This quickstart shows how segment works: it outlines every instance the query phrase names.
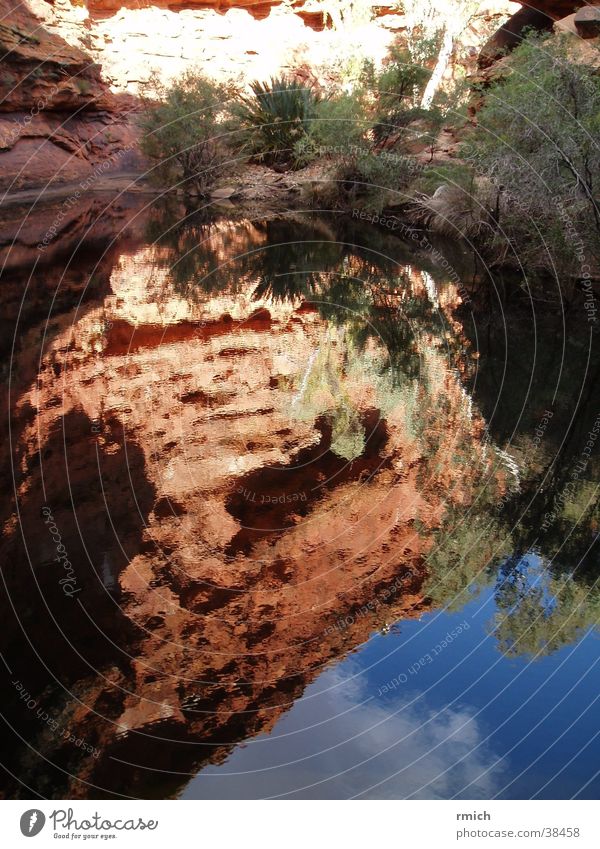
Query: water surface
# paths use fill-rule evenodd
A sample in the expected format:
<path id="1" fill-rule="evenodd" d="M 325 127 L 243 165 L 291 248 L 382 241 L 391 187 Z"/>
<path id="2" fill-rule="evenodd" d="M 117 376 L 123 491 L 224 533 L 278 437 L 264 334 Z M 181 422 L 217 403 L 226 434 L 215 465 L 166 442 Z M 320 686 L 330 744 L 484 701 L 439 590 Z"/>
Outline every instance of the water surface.
<path id="1" fill-rule="evenodd" d="M 230 220 L 124 197 L 114 202 L 97 195 L 45 252 L 35 249 L 53 214 L 51 207 L 3 221 L 3 387 L 11 425 L 3 443 L 4 709 L 5 792 L 9 796 L 187 798 L 594 798 L 598 793 L 598 579 L 597 342 L 578 303 L 565 315 L 549 290 L 539 301 L 519 278 L 495 278 L 458 245 L 414 246 L 375 229 L 306 215 L 271 221 Z"/>

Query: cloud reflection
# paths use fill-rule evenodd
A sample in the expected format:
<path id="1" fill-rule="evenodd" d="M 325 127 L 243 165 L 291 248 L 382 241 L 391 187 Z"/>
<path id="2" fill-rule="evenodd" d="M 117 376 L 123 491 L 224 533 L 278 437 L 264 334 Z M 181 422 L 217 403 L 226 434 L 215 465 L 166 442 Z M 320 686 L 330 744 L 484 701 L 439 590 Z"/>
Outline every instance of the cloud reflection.
<path id="1" fill-rule="evenodd" d="M 497 757 L 482 740 L 486 735 L 470 706 L 447 708 L 428 705 L 422 695 L 415 691 L 386 700 L 376 698 L 354 658 L 325 672 L 281 720 L 271 735 L 262 735 L 236 749 L 225 764 L 204 769 L 187 787 L 183 798 L 260 798 L 271 797 L 332 799 L 349 798 L 358 795 L 362 798 L 450 798 L 469 785 L 465 798 L 491 798 L 501 784 L 503 768 L 486 773 L 486 767 Z"/>

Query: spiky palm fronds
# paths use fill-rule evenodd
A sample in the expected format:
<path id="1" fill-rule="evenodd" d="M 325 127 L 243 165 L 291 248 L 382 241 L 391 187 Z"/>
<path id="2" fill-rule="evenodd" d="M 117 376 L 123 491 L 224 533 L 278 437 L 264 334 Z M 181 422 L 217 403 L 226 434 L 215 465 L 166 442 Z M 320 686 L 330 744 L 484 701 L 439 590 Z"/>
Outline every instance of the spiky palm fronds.
<path id="1" fill-rule="evenodd" d="M 242 96 L 235 109 L 235 113 L 242 126 L 245 146 L 253 155 L 271 164 L 290 164 L 294 157 L 294 146 L 302 136 L 307 133 L 311 120 L 315 117 L 316 107 L 320 99 L 318 93 L 312 88 L 286 77 L 272 78 L 267 84 L 256 81 L 251 85 L 252 95 Z"/>

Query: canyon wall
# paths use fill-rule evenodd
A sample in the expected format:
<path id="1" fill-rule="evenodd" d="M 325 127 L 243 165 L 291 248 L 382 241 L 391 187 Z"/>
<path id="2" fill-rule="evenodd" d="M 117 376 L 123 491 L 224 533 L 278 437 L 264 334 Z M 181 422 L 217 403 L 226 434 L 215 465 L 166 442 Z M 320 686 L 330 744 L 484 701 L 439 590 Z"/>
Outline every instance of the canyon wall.
<path id="1" fill-rule="evenodd" d="M 231 81 L 240 87 L 275 74 L 293 72 L 306 79 L 327 83 L 351 63 L 357 66 L 365 57 L 380 63 L 392 43 L 407 31 L 407 19 L 390 0 L 365 5 L 362 13 L 351 20 L 338 18 L 336 5 L 314 0 L 275 3 L 192 2 L 157 0 L 24 0 L 16 6 L 9 0 L 0 0 L 2 63 L 0 69 L 0 188 L 12 193 L 33 187 L 42 190 L 70 183 L 83 189 L 144 172 L 144 162 L 139 153 L 136 115 L 139 110 L 138 93 L 154 72 L 165 82 L 194 66 L 220 81 Z M 538 0 L 523 7 L 510 0 L 483 0 L 461 35 L 447 74 L 474 72 L 478 63 L 488 65 L 517 42 L 524 27 L 550 28 L 553 21 L 573 12 L 577 0 Z"/>
<path id="2" fill-rule="evenodd" d="M 406 30 L 406 20 L 392 4 L 374 4 L 369 15 L 334 27 L 322 3 L 312 0 L 302 3 L 259 3 L 119 2 L 115 0 L 76 3 L 69 0 L 25 0 L 16 7 L 10 0 L 0 0 L 3 22 L 0 33 L 3 55 L 0 79 L 0 187 L 10 192 L 73 182 L 86 188 L 120 175 L 140 172 L 144 166 L 137 150 L 136 113 L 139 107 L 136 95 L 154 71 L 165 82 L 194 66 L 218 80 L 232 81 L 241 86 L 285 71 L 325 83 L 351 60 L 356 63 L 367 57 L 380 63 L 392 42 Z M 472 70 L 480 47 L 519 5 L 508 0 L 486 0 L 461 37 L 464 60 Z"/>
<path id="3" fill-rule="evenodd" d="M 246 84 L 249 80 L 262 79 L 281 72 L 295 72 L 302 67 L 314 77 L 326 80 L 328 71 L 339 71 L 341 64 L 369 57 L 377 63 L 383 59 L 392 41 L 406 30 L 407 19 L 390 0 L 366 3 L 364 13 L 334 25 L 326 10 L 335 15 L 336 4 L 310 0 L 293 3 L 211 2 L 131 2 L 115 0 L 95 0 L 77 5 L 68 0 L 27 0 L 28 7 L 46 29 L 87 53 L 93 61 L 102 64 L 103 76 L 113 91 L 137 93 L 139 85 L 147 81 L 154 69 L 163 80 L 171 79 L 190 67 L 199 67 L 215 79 Z M 479 9 L 460 38 L 466 48 L 478 48 L 520 5 L 510 0 L 482 0 Z"/>
<path id="4" fill-rule="evenodd" d="M 0 7 L 3 22 L 0 26 L 0 44 L 3 54 L 0 70 L 0 186 L 11 193 L 35 185 L 42 190 L 57 183 L 77 182 L 95 184 L 103 173 L 135 169 L 141 165 L 136 148 L 137 135 L 130 116 L 136 105 L 135 99 L 112 90 L 102 75 L 101 65 L 79 47 L 80 38 L 66 39 L 50 26 L 43 15 L 45 3 L 34 5 L 39 15 L 25 2 L 14 8 L 10 0 L 2 0 Z"/>

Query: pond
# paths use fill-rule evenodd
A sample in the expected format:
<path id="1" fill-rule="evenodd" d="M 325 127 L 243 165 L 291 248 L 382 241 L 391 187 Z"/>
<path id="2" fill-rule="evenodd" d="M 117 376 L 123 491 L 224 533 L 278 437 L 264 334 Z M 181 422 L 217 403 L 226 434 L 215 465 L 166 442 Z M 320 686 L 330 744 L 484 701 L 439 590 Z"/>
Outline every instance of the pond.
<path id="1" fill-rule="evenodd" d="M 360 221 L 298 213 L 263 221 L 192 212 L 143 197 L 89 195 L 62 225 L 60 237 L 43 240 L 57 219 L 56 204 L 6 215 L 0 223 L 3 266 L 2 394 L 11 417 L 2 448 L 3 509 L 3 786 L 7 797 L 90 798 L 596 798 L 600 790 L 598 512 L 600 406 L 597 339 L 581 302 L 563 310 L 550 289 L 542 294 L 525 279 L 492 274 L 465 245 L 431 243 L 424 234 L 405 239 Z"/>

